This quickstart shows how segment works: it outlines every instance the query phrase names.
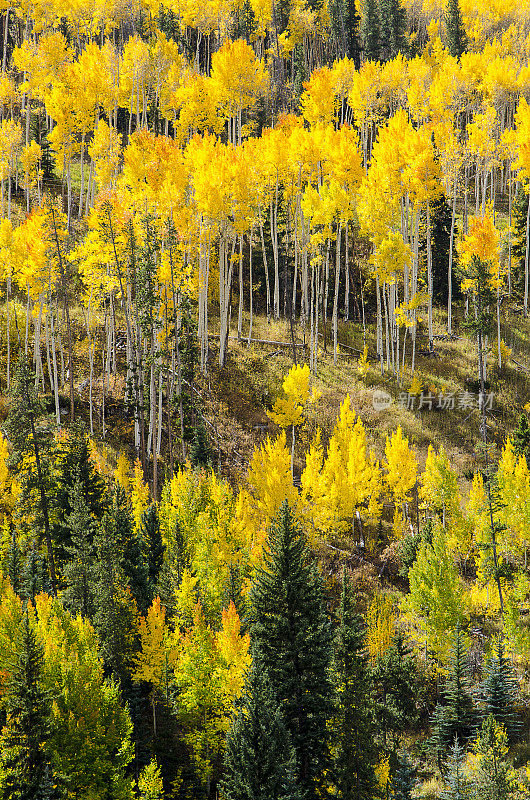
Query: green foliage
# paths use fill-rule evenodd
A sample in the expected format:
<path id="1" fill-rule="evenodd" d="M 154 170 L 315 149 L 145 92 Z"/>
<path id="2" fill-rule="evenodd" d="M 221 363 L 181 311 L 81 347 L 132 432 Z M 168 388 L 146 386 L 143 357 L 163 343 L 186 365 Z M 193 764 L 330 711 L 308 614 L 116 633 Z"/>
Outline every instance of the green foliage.
<path id="1" fill-rule="evenodd" d="M 66 519 L 66 523 L 70 544 L 64 547 L 69 558 L 64 567 L 64 576 L 66 584 L 66 588 L 63 594 L 63 602 L 73 615 L 79 613 L 88 618 L 92 618 L 94 611 L 93 580 L 94 574 L 94 559 L 95 555 L 94 540 L 96 525 L 93 517 L 86 503 L 85 494 L 81 478 L 80 470 L 76 469 L 75 484 L 70 491 L 69 504 L 71 511 Z"/>
<path id="2" fill-rule="evenodd" d="M 339 624 L 335 641 L 335 671 L 338 706 L 336 724 L 336 761 L 334 770 L 339 796 L 343 800 L 372 800 L 377 790 L 376 768 L 378 761 L 378 749 L 375 743 L 376 728 L 374 723 L 371 685 L 364 640 L 365 632 L 361 617 L 353 611 L 351 587 L 344 573 L 339 616 Z"/>
<path id="3" fill-rule="evenodd" d="M 458 737 L 456 737 L 450 749 L 448 757 L 445 766 L 445 787 L 440 796 L 440 800 L 471 800 L 472 796 L 472 787 L 471 783 L 466 777 L 463 771 L 463 767 L 465 758 L 465 749 L 459 742 Z"/>
<path id="4" fill-rule="evenodd" d="M 147 568 L 148 580 L 148 605 L 150 605 L 154 597 L 159 575 L 163 562 L 164 554 L 164 550 L 160 528 L 157 506 L 153 504 L 143 512 L 141 520 L 141 530 L 140 534 L 141 540 L 145 553 L 145 560 Z"/>
<path id="5" fill-rule="evenodd" d="M 489 715 L 483 722 L 473 748 L 477 758 L 477 773 L 475 777 L 476 785 L 476 796 L 482 800 L 509 800 L 516 795 L 512 771 L 506 759 L 508 751 L 506 732 L 502 726 L 497 723 L 493 716 Z"/>
<path id="6" fill-rule="evenodd" d="M 407 23 L 406 18 L 406 12 L 404 7 L 399 0 L 380 0 L 380 35 L 381 51 L 380 56 L 382 60 L 387 60 L 395 58 L 399 53 L 406 54 L 407 47 L 406 32 Z"/>
<path id="7" fill-rule="evenodd" d="M 459 0 L 448 0 L 445 17 L 447 46 L 450 53 L 453 57 L 459 59 L 465 51 L 467 47 L 467 40 L 460 7 Z"/>
<path id="8" fill-rule="evenodd" d="M 10 544 L 4 559 L 3 568 L 4 573 L 8 576 L 12 586 L 15 591 L 18 592 L 20 588 L 21 573 L 22 565 L 22 558 L 18 542 L 18 538 L 14 529 L 12 529 Z"/>
<path id="9" fill-rule="evenodd" d="M 381 43 L 381 35 L 379 13 L 377 0 L 366 0 L 361 30 L 361 35 L 365 60 L 378 60 Z"/>
<path id="10" fill-rule="evenodd" d="M 392 800 L 412 800 L 412 791 L 414 787 L 414 778 L 416 771 L 411 762 L 406 752 L 401 752 L 397 754 L 397 762 L 392 774 L 391 787 L 391 794 Z"/>
<path id="11" fill-rule="evenodd" d="M 255 667 L 250 670 L 242 697 L 227 734 L 225 757 L 225 775 L 221 784 L 221 797 L 225 800 L 301 800 L 302 796 L 297 784 L 296 773 L 296 758 L 291 739 L 283 720 L 281 710 L 269 681 L 266 671 L 258 671 Z"/>
<path id="12" fill-rule="evenodd" d="M 513 740 L 520 729 L 520 725 L 515 708 L 516 701 L 519 693 L 517 683 L 513 673 L 513 668 L 506 656 L 503 640 L 500 636 L 493 644 L 491 656 L 487 664 L 480 694 L 483 702 L 485 716 L 492 716 L 504 729 L 509 739 Z"/>
<path id="13" fill-rule="evenodd" d="M 530 424 L 526 413 L 521 413 L 519 420 L 518 425 L 514 432 L 512 437 L 515 454 L 519 457 L 524 455 L 529 463 L 530 459 Z"/>
<path id="14" fill-rule="evenodd" d="M 390 733 L 394 745 L 398 740 L 400 735 L 415 722 L 416 714 L 416 700 L 418 683 L 417 676 L 417 666 L 406 641 L 402 630 L 398 627 L 393 636 L 391 645 L 382 655 L 378 656 L 372 669 L 372 678 L 374 689 L 375 715 L 385 746 Z"/>
<path id="15" fill-rule="evenodd" d="M 163 800 L 164 796 L 161 771 L 157 764 L 156 759 L 153 759 L 142 771 L 138 781 L 139 796 L 141 800 Z"/>
<path id="16" fill-rule="evenodd" d="M 436 652 L 443 656 L 448 650 L 450 634 L 462 620 L 462 603 L 463 591 L 456 566 L 447 545 L 447 540 L 443 528 L 437 527 L 434 533 L 432 543 L 424 542 L 412 567 L 409 572 L 410 594 L 405 598 L 404 606 L 418 617 L 426 631 L 430 644 Z"/>
<path id="17" fill-rule="evenodd" d="M 304 796 L 311 800 L 317 797 L 330 761 L 327 725 L 333 710 L 333 691 L 329 673 L 332 638 L 330 627 L 323 608 L 320 580 L 309 560 L 309 553 L 303 536 L 295 524 L 291 510 L 285 501 L 270 531 L 263 569 L 259 569 L 251 590 L 250 634 L 253 662 L 256 670 L 268 672 L 272 689 L 278 698 L 286 726 L 291 736 L 297 759 L 297 777 Z"/>
<path id="18" fill-rule="evenodd" d="M 474 709 L 473 699 L 471 695 L 466 660 L 466 652 L 464 636 L 459 626 L 457 627 L 452 645 L 449 666 L 449 672 L 442 692 L 443 701 L 436 707 L 432 724 L 432 743 L 438 756 L 439 763 L 455 740 L 465 743 L 474 732 L 477 716 Z"/>
<path id="19" fill-rule="evenodd" d="M 47 773 L 47 762 L 44 748 L 50 732 L 49 722 L 50 712 L 49 698 L 42 684 L 42 676 L 44 659 L 42 646 L 37 639 L 27 612 L 23 616 L 10 670 L 5 701 L 6 713 L 6 725 L 2 732 L 0 743 L 0 795 L 3 800 L 37 800 L 41 795 Z"/>
<path id="20" fill-rule="evenodd" d="M 201 418 L 196 425 L 190 452 L 190 460 L 193 466 L 206 467 L 209 465 L 211 458 L 209 443 L 206 428 Z"/>

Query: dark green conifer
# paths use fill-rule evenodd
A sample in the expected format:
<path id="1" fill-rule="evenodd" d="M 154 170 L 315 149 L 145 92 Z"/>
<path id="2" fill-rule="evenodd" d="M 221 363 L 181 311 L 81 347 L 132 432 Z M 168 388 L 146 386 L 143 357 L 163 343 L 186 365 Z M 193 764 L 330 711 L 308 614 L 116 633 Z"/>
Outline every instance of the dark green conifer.
<path id="1" fill-rule="evenodd" d="M 268 672 L 272 690 L 278 699 L 286 727 L 291 736 L 296 755 L 298 782 L 306 800 L 315 800 L 325 782 L 330 763 L 328 724 L 332 717 L 334 704 L 332 684 L 330 678 L 330 658 L 332 650 L 332 637 L 329 622 L 324 611 L 319 576 L 311 564 L 305 539 L 295 523 L 289 506 L 285 501 L 270 531 L 264 565 L 258 572 L 251 591 L 250 631 L 253 662 L 256 670 Z"/>
<path id="2" fill-rule="evenodd" d="M 391 783 L 391 794 L 392 800 L 412 800 L 412 793 L 414 786 L 414 779 L 416 772 L 406 752 L 401 752 L 397 754 L 397 762 L 393 772 Z"/>
<path id="3" fill-rule="evenodd" d="M 211 460 L 211 455 L 207 432 L 203 421 L 201 418 L 195 427 L 195 431 L 190 453 L 190 460 L 193 466 L 202 467 L 207 467 Z"/>
<path id="4" fill-rule="evenodd" d="M 20 595 L 27 601 L 34 605 L 36 596 L 42 592 L 50 593 L 50 582 L 45 559 L 39 549 L 35 540 L 27 555 L 21 579 Z"/>
<path id="5" fill-rule="evenodd" d="M 154 597 L 160 571 L 163 563 L 164 551 L 157 508 L 156 504 L 153 504 L 143 512 L 141 520 L 141 539 L 145 552 L 145 560 L 148 572 L 149 604 Z"/>
<path id="6" fill-rule="evenodd" d="M 376 660 L 372 670 L 372 676 L 375 699 L 375 714 L 385 747 L 389 734 L 395 746 L 400 735 L 413 724 L 417 716 L 416 707 L 417 685 L 417 667 L 402 630 L 398 628 L 394 634 L 391 646 L 380 656 Z"/>
<path id="7" fill-rule="evenodd" d="M 379 55 L 381 59 L 388 60 L 395 58 L 400 53 L 405 54 L 407 49 L 406 30 L 406 13 L 404 8 L 399 0 L 380 0 L 380 51 Z"/>
<path id="8" fill-rule="evenodd" d="M 530 425 L 528 421 L 528 417 L 526 413 L 522 413 L 519 418 L 518 425 L 514 432 L 512 439 L 515 453 L 519 458 L 523 454 L 526 458 L 528 463 L 530 464 Z"/>
<path id="9" fill-rule="evenodd" d="M 270 684 L 267 673 L 253 667 L 248 676 L 242 698 L 234 715 L 227 735 L 225 757 L 225 774 L 222 780 L 221 789 L 224 800 L 303 800 L 297 782 L 296 755 L 277 700 Z"/>
<path id="10" fill-rule="evenodd" d="M 466 653 L 464 637 L 460 627 L 456 630 L 450 658 L 449 671 L 443 691 L 443 701 L 437 705 L 434 715 L 432 726 L 432 743 L 438 758 L 439 765 L 453 743 L 456 736 L 463 745 L 467 742 L 474 732 L 477 719 L 471 694 L 466 663 Z"/>
<path id="11" fill-rule="evenodd" d="M 44 749 L 49 733 L 49 721 L 50 707 L 49 700 L 41 682 L 43 663 L 43 650 L 31 626 L 26 612 L 23 617 L 16 651 L 13 655 L 12 673 L 8 681 L 5 701 L 6 705 L 6 724 L 1 736 L 0 749 L 0 797 L 4 800 L 40 800 L 46 783 L 47 769 L 47 761 Z"/>
<path id="12" fill-rule="evenodd" d="M 364 641 L 365 633 L 361 617 L 353 611 L 349 582 L 343 573 L 343 584 L 339 614 L 339 624 L 335 641 L 335 670 L 337 685 L 337 699 L 338 705 L 336 727 L 337 736 L 335 774 L 339 798 L 343 800 L 371 800 L 377 794 L 377 780 L 375 771 L 378 761 L 378 749 L 375 743 L 375 728 L 372 710 L 373 706 L 370 679 Z"/>
<path id="13" fill-rule="evenodd" d="M 471 784 L 464 774 L 463 767 L 466 755 L 465 749 L 460 743 L 457 736 L 450 749 L 448 758 L 445 765 L 445 779 L 446 785 L 440 796 L 440 800 L 471 800 Z"/>
<path id="14" fill-rule="evenodd" d="M 447 45 L 450 54 L 455 58 L 459 59 L 465 51 L 467 47 L 467 37 L 465 31 L 460 7 L 459 0 L 448 0 L 447 8 L 445 16 Z"/>
<path id="15" fill-rule="evenodd" d="M 381 38 L 380 20 L 378 4 L 377 0 L 366 0 L 364 14 L 362 24 L 361 36 L 363 45 L 363 51 L 365 60 L 378 60 L 380 56 Z"/>
<path id="16" fill-rule="evenodd" d="M 480 692 L 483 703 L 483 712 L 485 717 L 492 716 L 497 722 L 503 726 L 509 739 L 513 740 L 520 729 L 520 723 L 515 707 L 519 691 L 511 663 L 506 657 L 503 640 L 500 636 L 493 644 L 491 656 L 485 670 L 485 675 Z"/>
<path id="17" fill-rule="evenodd" d="M 65 521 L 67 527 L 69 544 L 65 548 L 68 559 L 63 569 L 66 586 L 63 596 L 63 601 L 65 605 L 74 616 L 79 613 L 88 618 L 93 617 L 94 609 L 93 582 L 94 578 L 94 559 L 95 555 L 94 538 L 96 530 L 96 523 L 86 503 L 84 489 L 79 469 L 75 469 L 75 486 L 69 491 L 69 505 L 72 510 L 68 515 Z"/>
<path id="18" fill-rule="evenodd" d="M 17 536 L 15 530 L 12 529 L 10 544 L 5 556 L 4 565 L 4 572 L 9 578 L 11 585 L 15 592 L 19 592 L 21 579 L 22 563 L 22 559 Z"/>

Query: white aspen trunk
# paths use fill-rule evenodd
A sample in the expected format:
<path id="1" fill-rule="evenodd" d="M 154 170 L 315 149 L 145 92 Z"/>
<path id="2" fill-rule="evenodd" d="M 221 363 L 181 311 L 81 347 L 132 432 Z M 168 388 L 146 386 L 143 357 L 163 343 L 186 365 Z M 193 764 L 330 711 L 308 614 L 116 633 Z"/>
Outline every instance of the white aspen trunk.
<path id="1" fill-rule="evenodd" d="M 336 246 L 336 257 L 335 280 L 334 294 L 333 315 L 333 339 L 334 361 L 335 366 L 337 362 L 338 336 L 338 295 L 340 275 L 340 247 L 342 231 L 342 222 L 340 222 L 338 228 Z"/>
<path id="2" fill-rule="evenodd" d="M 530 191 L 529 191 L 527 211 L 526 228 L 526 237 L 525 244 L 526 242 L 525 259 L 525 273 L 524 296 L 524 315 L 527 316 L 528 312 L 529 277 L 530 253 Z"/>
<path id="3" fill-rule="evenodd" d="M 449 252 L 448 277 L 448 293 L 447 316 L 447 329 L 448 335 L 452 335 L 452 268 L 453 258 L 454 238 L 456 214 L 457 179 L 455 175 L 454 184 L 452 206 L 451 226 Z"/>
<path id="4" fill-rule="evenodd" d="M 253 318 L 253 281 L 252 258 L 252 254 L 253 234 L 254 228 L 251 226 L 249 242 L 249 322 L 248 345 L 249 347 L 252 338 Z"/>
<path id="5" fill-rule="evenodd" d="M 269 276 L 268 265 L 265 246 L 264 239 L 263 227 L 261 218 L 261 214 L 259 211 L 258 218 L 259 222 L 261 243 L 262 249 L 264 270 L 265 274 L 266 288 L 266 300 L 267 318 L 267 322 L 270 323 L 270 318 L 271 314 L 270 309 L 271 304 L 270 291 L 270 283 Z"/>
<path id="6" fill-rule="evenodd" d="M 56 351 L 56 345 L 53 310 L 50 317 L 51 333 L 52 359 L 54 383 L 54 395 L 56 418 L 57 426 L 61 427 L 61 421 L 59 399 L 59 395 L 58 393 L 59 387 Z"/>
<path id="7" fill-rule="evenodd" d="M 432 354 L 434 350 L 433 341 L 433 287 L 432 264 L 432 245 L 431 236 L 430 213 L 430 206 L 427 202 L 426 220 L 427 234 L 426 238 L 427 252 L 427 270 L 428 292 L 428 326 L 429 352 Z"/>
<path id="8" fill-rule="evenodd" d="M 239 241 L 239 292 L 238 315 L 238 325 L 237 330 L 238 340 L 240 341 L 242 337 L 243 315 L 243 299 L 244 301 L 243 292 L 243 236 L 240 234 Z"/>
<path id="9" fill-rule="evenodd" d="M 349 298 L 350 290 L 349 254 L 349 221 L 346 219 L 345 228 L 345 287 L 344 310 L 345 320 L 349 320 L 350 302 Z"/>

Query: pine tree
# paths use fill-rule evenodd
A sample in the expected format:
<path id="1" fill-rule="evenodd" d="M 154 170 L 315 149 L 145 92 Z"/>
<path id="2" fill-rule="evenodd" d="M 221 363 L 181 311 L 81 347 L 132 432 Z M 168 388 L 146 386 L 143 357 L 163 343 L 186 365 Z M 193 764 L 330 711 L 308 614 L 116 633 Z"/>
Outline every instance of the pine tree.
<path id="1" fill-rule="evenodd" d="M 8 577 L 15 592 L 19 592 L 21 575 L 22 559 L 17 536 L 15 530 L 12 530 L 10 544 L 5 557 L 3 568 L 3 570 Z"/>
<path id="2" fill-rule="evenodd" d="M 293 746 L 266 671 L 259 671 L 253 666 L 248 676 L 243 694 L 227 735 L 225 757 L 225 774 L 221 784 L 222 796 L 227 800 L 298 800 L 303 798 L 296 781 L 296 758 Z"/>
<path id="3" fill-rule="evenodd" d="M 339 617 L 340 621 L 335 642 L 335 671 L 337 683 L 338 707 L 336 727 L 337 749 L 335 772 L 339 796 L 344 800 L 372 800 L 377 790 L 376 768 L 378 761 L 378 749 L 375 744 L 375 729 L 372 711 L 371 687 L 364 641 L 364 630 L 361 617 L 353 611 L 350 585 L 344 573 Z"/>
<path id="4" fill-rule="evenodd" d="M 397 762 L 393 772 L 391 784 L 391 794 L 392 800 L 412 800 L 412 791 L 414 787 L 414 778 L 416 771 L 411 762 L 406 752 L 401 752 L 397 754 Z"/>
<path id="5" fill-rule="evenodd" d="M 316 798 L 330 763 L 327 726 L 333 712 L 333 690 L 329 674 L 332 639 L 329 623 L 324 612 L 319 577 L 310 564 L 308 550 L 303 536 L 295 524 L 288 504 L 284 502 L 269 534 L 268 548 L 263 567 L 258 572 L 251 591 L 250 632 L 253 662 L 257 671 L 265 670 L 269 673 L 272 690 L 276 693 L 296 753 L 298 782 L 307 800 Z"/>
<path id="6" fill-rule="evenodd" d="M 454 741 L 456 736 L 463 744 L 470 738 L 474 731 L 476 720 L 472 697 L 470 693 L 466 664 L 466 654 L 464 638 L 461 628 L 457 627 L 451 653 L 449 671 L 443 693 L 443 702 L 436 706 L 432 726 L 433 732 L 431 741 L 437 753 L 439 764 Z"/>
<path id="7" fill-rule="evenodd" d="M 143 512 L 141 520 L 141 539 L 145 552 L 145 559 L 148 573 L 149 605 L 155 596 L 155 590 L 162 565 L 164 556 L 164 551 L 157 508 L 156 504 L 153 504 Z"/>
<path id="8" fill-rule="evenodd" d="M 122 487 L 118 485 L 115 489 L 111 511 L 114 525 L 117 544 L 117 556 L 121 567 L 126 577 L 132 594 L 141 614 L 145 615 L 152 599 L 150 589 L 149 570 L 145 552 L 146 548 L 141 538 L 141 531 L 135 531 L 132 507 L 131 503 Z"/>
<path id="9" fill-rule="evenodd" d="M 471 800 L 471 783 L 465 776 L 463 772 L 463 764 L 465 760 L 465 749 L 459 742 L 458 737 L 456 736 L 450 750 L 445 766 L 446 778 L 445 776 L 446 785 L 440 796 L 440 800 Z"/>
<path id="10" fill-rule="evenodd" d="M 22 574 L 20 590 L 20 596 L 34 605 L 36 596 L 42 592 L 50 593 L 50 582 L 45 559 L 39 550 L 35 541 L 28 553 Z"/>
<path id="11" fill-rule="evenodd" d="M 477 765 L 476 783 L 474 796 L 488 800 L 510 800 L 515 794 L 513 782 L 510 778 L 510 767 L 506 759 L 508 751 L 508 739 L 503 726 L 497 723 L 491 713 L 483 722 L 473 749 L 476 755 Z"/>
<path id="12" fill-rule="evenodd" d="M 376 60 L 379 58 L 381 37 L 379 12 L 377 0 L 366 0 L 362 25 L 362 33 L 363 51 L 365 60 Z"/>
<path id="13" fill-rule="evenodd" d="M 41 684 L 43 665 L 43 649 L 37 639 L 26 612 L 22 619 L 17 649 L 14 655 L 12 672 L 7 684 L 6 703 L 6 725 L 2 732 L 0 744 L 0 795 L 3 800 L 41 800 L 47 780 L 47 761 L 44 749 L 49 733 L 49 719 L 50 707 L 48 697 Z"/>
<path id="14" fill-rule="evenodd" d="M 519 418 L 518 425 L 513 434 L 513 441 L 515 454 L 519 457 L 523 455 L 527 458 L 527 463 L 530 463 L 530 425 L 528 421 L 528 417 L 526 413 L 522 413 Z"/>
<path id="15" fill-rule="evenodd" d="M 406 49 L 406 15 L 405 8 L 401 5 L 400 0 L 381 0 L 380 5 L 380 31 L 381 55 L 383 59 L 388 60 L 395 58 L 400 53 L 405 53 Z"/>
<path id="16" fill-rule="evenodd" d="M 518 694 L 518 686 L 513 674 L 512 665 L 506 657 L 502 638 L 500 636 L 493 645 L 492 655 L 487 665 L 480 693 L 484 706 L 484 713 L 486 717 L 491 715 L 499 724 L 503 726 L 509 739 L 513 740 L 520 729 L 520 725 L 515 707 Z"/>
<path id="17" fill-rule="evenodd" d="M 446 27 L 447 44 L 450 54 L 455 58 L 459 59 L 465 51 L 467 47 L 467 38 L 463 23 L 459 0 L 448 0 L 448 3 L 445 17 Z"/>
<path id="18" fill-rule="evenodd" d="M 190 456 L 190 460 L 193 466 L 202 467 L 206 467 L 210 464 L 211 456 L 207 432 L 203 421 L 201 419 L 195 427 L 195 431 L 191 446 Z"/>
<path id="19" fill-rule="evenodd" d="M 375 712 L 385 747 L 390 733 L 395 744 L 401 733 L 413 724 L 416 717 L 417 667 L 402 630 L 398 628 L 393 635 L 392 644 L 382 655 L 378 656 L 372 669 L 372 677 L 374 688 Z"/>
<path id="20" fill-rule="evenodd" d="M 51 472 L 53 437 L 49 421 L 45 416 L 45 409 L 34 388 L 34 377 L 31 375 L 26 357 L 22 353 L 11 385 L 9 414 L 5 426 L 12 448 L 10 467 L 19 471 L 18 479 L 22 482 L 22 498 L 30 502 L 34 491 L 37 496 L 36 512 L 37 524 L 42 526 L 42 533 L 46 545 L 48 565 L 52 594 L 56 594 L 57 586 L 54 549 L 52 541 L 50 519 L 50 501 L 53 483 Z"/>
<path id="21" fill-rule="evenodd" d="M 74 616 L 79 613 L 88 618 L 92 618 L 94 611 L 93 580 L 94 576 L 94 560 L 95 554 L 94 539 L 96 526 L 93 518 L 86 503 L 84 490 L 79 469 L 75 469 L 75 486 L 69 491 L 69 505 L 72 509 L 65 521 L 68 537 L 70 544 L 65 547 L 69 559 L 66 563 L 63 570 L 66 583 L 66 588 L 63 594 L 63 602 Z"/>
<path id="22" fill-rule="evenodd" d="M 58 560 L 64 562 L 68 557 L 71 540 L 71 531 L 69 525 L 69 517 L 73 510 L 72 502 L 75 484 L 79 481 L 79 486 L 76 491 L 82 493 L 85 506 L 95 520 L 100 521 L 108 506 L 105 483 L 95 468 L 90 455 L 88 438 L 81 424 L 78 423 L 71 427 L 67 438 L 59 450 L 57 462 L 59 476 L 57 482 L 56 496 L 57 518 L 53 532 Z"/>

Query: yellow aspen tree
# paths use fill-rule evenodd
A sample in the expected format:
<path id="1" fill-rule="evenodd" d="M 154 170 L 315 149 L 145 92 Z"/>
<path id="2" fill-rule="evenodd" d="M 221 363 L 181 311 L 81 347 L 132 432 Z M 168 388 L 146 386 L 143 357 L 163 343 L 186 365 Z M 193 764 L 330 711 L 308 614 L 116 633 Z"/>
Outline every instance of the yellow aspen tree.
<path id="1" fill-rule="evenodd" d="M 263 524 L 268 525 L 277 514 L 283 501 L 287 500 L 291 508 L 296 508 L 298 497 L 297 491 L 293 484 L 290 462 L 290 454 L 286 444 L 286 434 L 284 430 L 280 435 L 274 439 L 267 437 L 265 444 L 255 448 L 250 464 L 247 478 L 254 504 Z"/>
<path id="2" fill-rule="evenodd" d="M 149 505 L 149 488 L 144 479 L 143 471 L 139 459 L 136 459 L 134 466 L 134 471 L 132 483 L 132 490 L 131 497 L 133 508 L 133 512 L 135 524 L 135 528 L 139 530 L 141 523 L 141 518 L 143 513 Z"/>
<path id="3" fill-rule="evenodd" d="M 411 499 L 410 491 L 416 483 L 417 477 L 417 461 L 415 453 L 410 447 L 407 437 L 403 436 L 402 430 L 400 426 L 386 439 L 385 450 L 387 472 L 385 476 L 385 483 L 396 505 L 402 507 L 408 517 L 407 505 Z"/>
<path id="4" fill-rule="evenodd" d="M 397 616 L 393 603 L 390 597 L 381 595 L 376 595 L 368 607 L 366 614 L 366 642 L 368 655 L 372 664 L 388 650 L 392 643 L 393 636 L 396 628 Z"/>
<path id="5" fill-rule="evenodd" d="M 305 406 L 310 399 L 309 391 L 310 373 L 309 367 L 306 363 L 302 366 L 294 364 L 283 381 L 283 395 L 276 399 L 272 411 L 267 411 L 267 416 L 275 423 L 283 428 L 291 427 L 292 434 L 291 453 L 291 472 L 293 472 L 294 464 L 295 432 L 295 428 L 303 423 Z M 313 392 L 312 401 L 318 396 Z"/>
<path id="6" fill-rule="evenodd" d="M 135 660 L 133 675 L 135 682 L 144 681 L 152 685 L 151 696 L 154 735 L 157 735 L 156 704 L 156 691 L 164 691 L 167 703 L 169 700 L 169 686 L 170 678 L 169 671 L 172 664 L 172 653 L 170 649 L 169 635 L 165 625 L 165 608 L 161 605 L 160 598 L 156 597 L 148 610 L 146 618 L 140 617 L 139 626 L 140 651 Z"/>

